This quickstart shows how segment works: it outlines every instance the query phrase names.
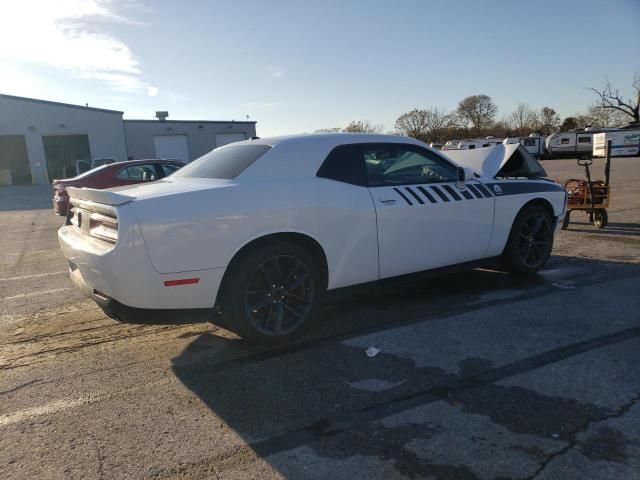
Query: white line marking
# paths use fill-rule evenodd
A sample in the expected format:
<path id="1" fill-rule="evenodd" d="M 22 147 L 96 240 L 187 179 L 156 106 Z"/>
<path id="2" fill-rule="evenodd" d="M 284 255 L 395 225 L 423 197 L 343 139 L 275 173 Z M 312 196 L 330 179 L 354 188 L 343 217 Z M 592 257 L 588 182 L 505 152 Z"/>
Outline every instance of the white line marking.
<path id="1" fill-rule="evenodd" d="M 151 387 L 174 383 L 177 380 L 169 378 L 170 379 L 162 379 L 134 386 L 111 392 L 99 393 L 89 393 L 74 399 L 64 399 L 52 402 L 42 406 L 33 407 L 19 410 L 8 414 L 0 415 L 0 427 L 26 421 L 39 416 L 56 413 L 80 406 L 94 403 L 116 397 L 120 395 L 127 394 L 146 388 Z"/>
<path id="2" fill-rule="evenodd" d="M 4 278 L 0 278 L 0 282 L 13 281 L 25 279 L 38 278 L 49 276 L 64 274 L 68 273 L 69 272 L 65 270 L 66 271 L 60 271 L 45 273 L 36 274 L 20 276 Z"/>
<path id="3" fill-rule="evenodd" d="M 50 293 L 52 293 L 69 290 L 73 290 L 75 287 L 63 287 L 65 288 L 60 288 L 42 291 L 38 291 L 34 292 L 20 294 L 7 297 L 1 298 L 0 299 L 4 301 L 11 300 L 19 298 L 23 298 Z"/>

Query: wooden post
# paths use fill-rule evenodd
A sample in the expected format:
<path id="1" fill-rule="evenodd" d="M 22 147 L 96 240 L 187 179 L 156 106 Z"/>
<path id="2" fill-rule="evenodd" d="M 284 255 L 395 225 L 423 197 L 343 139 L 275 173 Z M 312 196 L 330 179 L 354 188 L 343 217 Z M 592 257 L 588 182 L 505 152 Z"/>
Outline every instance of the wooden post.
<path id="1" fill-rule="evenodd" d="M 605 185 L 609 187 L 610 171 L 611 152 L 612 144 L 612 140 L 610 139 L 608 140 L 607 141 L 606 153 L 605 170 Z"/>

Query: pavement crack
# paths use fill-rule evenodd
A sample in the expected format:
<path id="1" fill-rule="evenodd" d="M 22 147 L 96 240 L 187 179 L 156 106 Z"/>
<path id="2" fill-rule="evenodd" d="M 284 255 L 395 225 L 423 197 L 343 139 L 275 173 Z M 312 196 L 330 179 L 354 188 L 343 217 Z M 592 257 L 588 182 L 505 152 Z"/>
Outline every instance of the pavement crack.
<path id="1" fill-rule="evenodd" d="M 31 381 L 30 381 L 7 390 L 1 391 L 0 390 L 0 395 L 5 395 L 17 391 L 30 385 L 37 384 L 43 381 L 40 379 L 36 379 Z"/>
<path id="2" fill-rule="evenodd" d="M 548 455 L 541 463 L 537 470 L 531 475 L 523 478 L 520 480 L 534 480 L 540 476 L 551 462 L 557 458 L 561 457 L 578 446 L 580 442 L 578 438 L 579 435 L 586 432 L 593 424 L 603 422 L 610 419 L 622 417 L 634 406 L 640 401 L 640 394 L 636 394 L 626 403 L 617 409 L 606 415 L 598 417 L 592 417 L 587 420 L 580 426 L 569 433 L 570 440 L 564 447 Z"/>

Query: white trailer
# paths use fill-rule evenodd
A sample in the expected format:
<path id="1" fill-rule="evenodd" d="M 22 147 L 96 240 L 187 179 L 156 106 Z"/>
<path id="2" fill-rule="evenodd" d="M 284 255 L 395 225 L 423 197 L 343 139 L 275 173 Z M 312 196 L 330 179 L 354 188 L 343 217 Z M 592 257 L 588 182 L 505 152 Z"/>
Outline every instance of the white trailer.
<path id="1" fill-rule="evenodd" d="M 493 137 L 489 137 L 482 139 L 466 139 L 458 141 L 459 140 L 450 141 L 446 143 L 442 150 L 469 150 L 479 148 L 492 147 L 499 144 L 503 143 L 504 140 Z"/>
<path id="2" fill-rule="evenodd" d="M 640 154 L 640 129 L 636 130 L 623 130 L 593 134 L 593 157 L 606 157 L 606 148 L 608 140 L 611 140 L 611 156 L 634 156 Z"/>
<path id="3" fill-rule="evenodd" d="M 539 158 L 544 156 L 546 152 L 545 145 L 546 137 L 538 134 L 531 134 L 527 137 L 509 137 L 504 140 L 503 144 L 520 144 L 530 153 L 535 157 Z"/>
<path id="4" fill-rule="evenodd" d="M 546 150 L 552 158 L 556 157 L 577 155 L 584 154 L 592 154 L 592 141 L 593 133 L 585 131 L 573 131 L 571 132 L 557 132 L 547 137 L 546 142 Z"/>

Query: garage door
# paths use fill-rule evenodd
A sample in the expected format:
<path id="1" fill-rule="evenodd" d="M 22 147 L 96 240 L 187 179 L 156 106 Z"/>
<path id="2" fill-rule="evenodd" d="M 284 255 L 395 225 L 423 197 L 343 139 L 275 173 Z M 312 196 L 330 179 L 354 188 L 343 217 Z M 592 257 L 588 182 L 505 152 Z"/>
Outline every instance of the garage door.
<path id="1" fill-rule="evenodd" d="M 51 135 L 42 137 L 49 181 L 77 176 L 76 162 L 80 160 L 90 163 L 91 159 L 90 149 L 88 135 Z"/>
<path id="2" fill-rule="evenodd" d="M 156 158 L 163 159 L 176 159 L 186 163 L 190 161 L 188 145 L 187 135 L 160 135 L 158 136 L 154 136 L 154 144 L 155 146 Z"/>
<path id="3" fill-rule="evenodd" d="M 0 138 L 0 185 L 21 184 L 31 184 L 32 180 L 30 167 L 28 161 L 25 139 L 23 135 L 2 135 Z"/>
<path id="4" fill-rule="evenodd" d="M 233 142 L 242 141 L 246 139 L 245 134 L 243 133 L 224 133 L 220 134 L 215 134 L 216 144 L 216 148 Z"/>

